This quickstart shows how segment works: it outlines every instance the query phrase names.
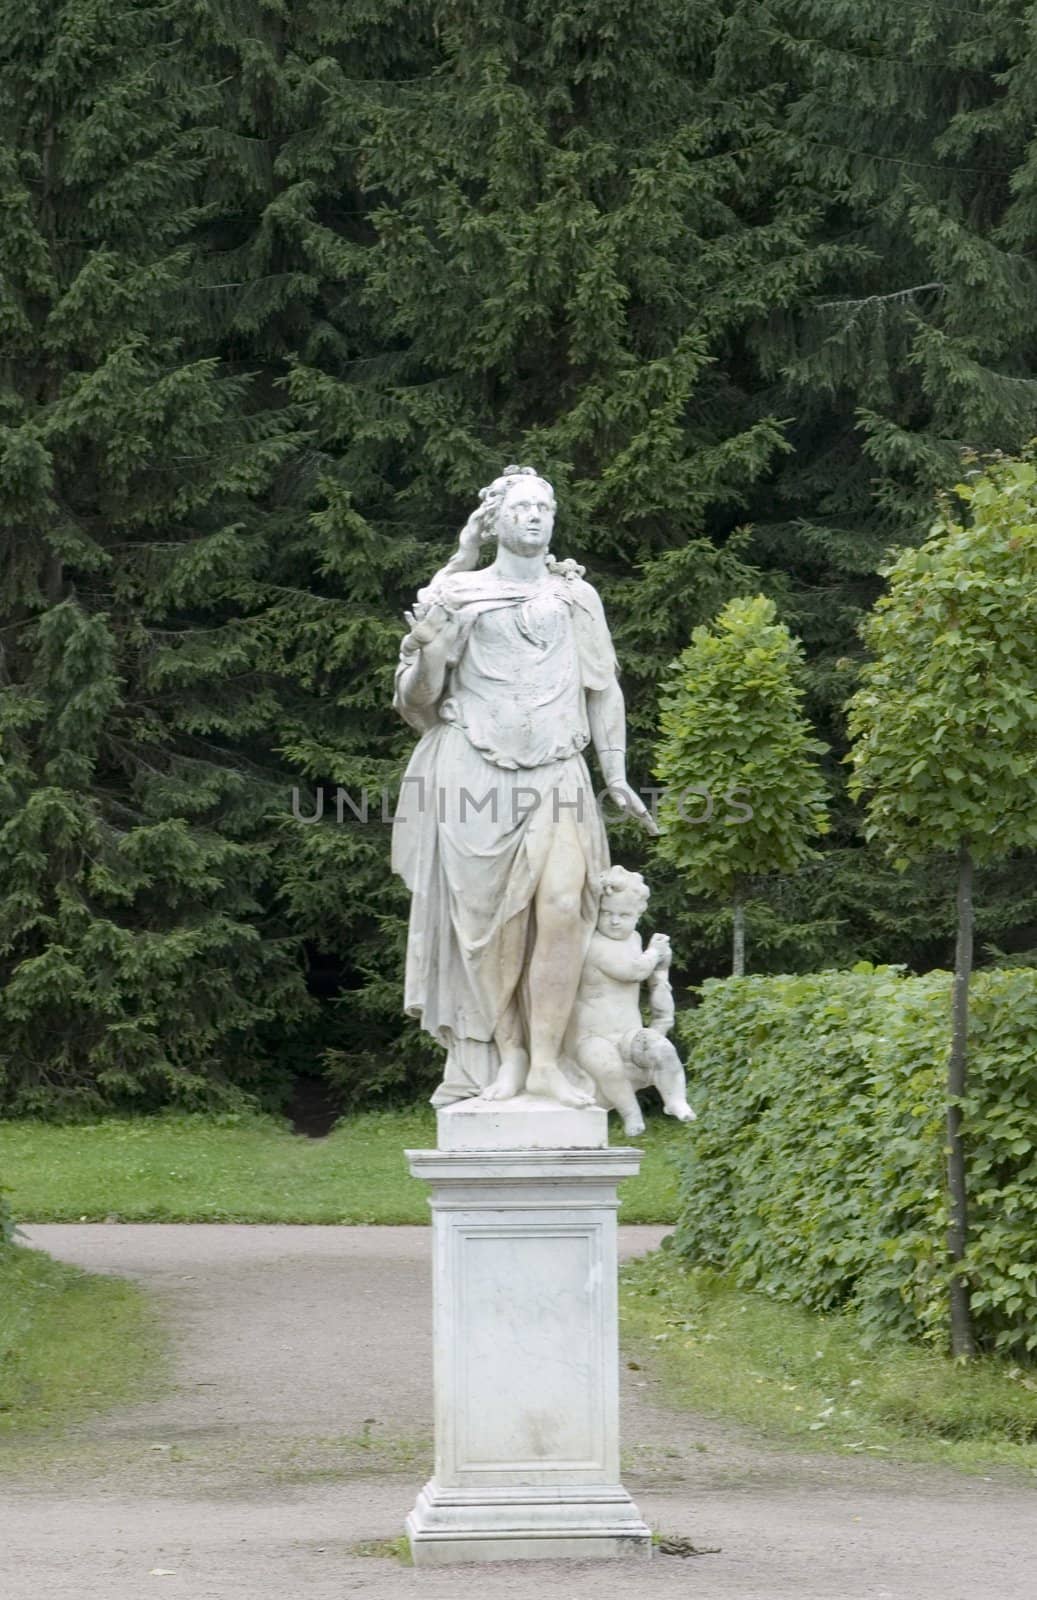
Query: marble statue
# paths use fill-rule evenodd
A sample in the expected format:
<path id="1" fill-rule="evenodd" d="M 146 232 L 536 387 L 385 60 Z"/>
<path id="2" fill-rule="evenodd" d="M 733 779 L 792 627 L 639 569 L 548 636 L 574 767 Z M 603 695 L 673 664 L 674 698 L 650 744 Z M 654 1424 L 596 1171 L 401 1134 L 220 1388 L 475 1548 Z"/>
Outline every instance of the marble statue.
<path id="1" fill-rule="evenodd" d="M 636 1087 L 655 1082 L 671 1114 L 690 1118 L 680 1064 L 665 1034 L 673 1019 L 668 942 L 657 934 L 645 951 L 635 928 L 648 894 L 641 878 L 610 865 L 607 836 L 586 757 L 592 745 L 603 786 L 617 806 L 655 832 L 652 816 L 626 779 L 624 702 L 602 603 L 579 565 L 549 553 L 555 515 L 554 489 L 530 467 L 510 467 L 483 490 L 454 555 L 418 594 L 400 649 L 394 704 L 420 736 L 404 776 L 393 825 L 393 865 L 411 889 L 404 1006 L 446 1050 L 444 1074 L 436 1093 L 437 1148 L 407 1151 L 411 1173 L 429 1185 L 435 1314 L 435 1473 L 420 1491 L 406 1525 L 415 1565 L 554 1557 L 649 1559 L 653 1535 L 620 1480 L 616 1230 L 617 1182 L 638 1172 L 641 1151 L 608 1144 L 607 1107 L 618 1106 L 630 1131 L 641 1131 Z M 638 1005 L 642 981 L 652 997 L 652 1026 L 644 1027 Z M 483 545 L 495 548 L 490 564 L 478 566 Z"/>
<path id="2" fill-rule="evenodd" d="M 592 744 L 607 791 L 616 805 L 655 832 L 652 816 L 626 779 L 625 713 L 616 660 L 600 597 L 573 560 L 555 560 L 549 552 L 556 509 L 553 487 L 529 467 L 509 467 L 486 488 L 461 534 L 458 551 L 419 594 L 400 648 L 393 704 L 421 736 L 407 768 L 394 821 L 393 866 L 411 890 L 404 1005 L 448 1051 L 443 1080 L 432 1099 L 439 1108 L 473 1096 L 508 1100 L 523 1092 L 578 1107 L 594 1103 L 596 1089 L 563 1048 L 588 948 L 596 930 L 601 881 L 609 865 L 608 843 L 584 752 Z M 483 544 L 496 547 L 491 564 L 477 567 Z"/>
<path id="3" fill-rule="evenodd" d="M 576 1060 L 596 1085 L 599 1103 L 620 1112 L 626 1134 L 639 1135 L 645 1126 L 635 1091 L 652 1085 L 659 1091 L 666 1112 L 682 1121 L 696 1120 L 688 1103 L 685 1074 L 675 1047 L 667 1036 L 674 1022 L 673 995 L 668 976 L 672 953 L 667 935 L 654 933 L 645 950 L 636 929 L 651 892 L 642 876 L 615 865 L 603 875 L 598 921 L 586 954 L 569 1029 L 570 1045 Z M 652 1022 L 646 1027 L 641 1014 L 640 984 L 647 983 Z"/>

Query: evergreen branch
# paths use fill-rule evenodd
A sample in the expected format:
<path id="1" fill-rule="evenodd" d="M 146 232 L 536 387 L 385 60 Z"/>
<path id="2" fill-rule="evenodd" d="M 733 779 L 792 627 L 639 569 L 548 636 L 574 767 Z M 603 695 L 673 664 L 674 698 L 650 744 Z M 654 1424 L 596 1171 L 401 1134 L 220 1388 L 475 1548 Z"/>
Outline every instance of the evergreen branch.
<path id="1" fill-rule="evenodd" d="M 164 641 L 179 641 L 190 638 L 221 638 L 227 634 L 229 626 L 239 625 L 256 620 L 251 618 L 234 618 L 213 627 L 185 627 L 177 629 L 165 629 L 154 626 L 148 626 L 149 639 Z"/>
<path id="2" fill-rule="evenodd" d="M 269 787 L 275 787 L 271 778 L 271 769 L 262 767 L 239 751 L 230 751 L 227 747 L 215 745 L 195 734 L 184 734 L 183 743 L 211 752 L 213 759 L 209 760 L 189 756 L 179 751 L 176 758 L 180 763 L 208 768 L 217 767 L 225 769 L 229 760 L 237 772 L 253 777 L 259 783 Z"/>
<path id="3" fill-rule="evenodd" d="M 898 13 L 908 7 L 927 17 L 932 11 L 938 11 L 948 15 L 959 15 L 987 23 L 991 21 L 990 12 L 984 12 L 955 5 L 947 4 L 942 0 L 895 0 L 893 10 Z"/>
<path id="4" fill-rule="evenodd" d="M 860 299 L 835 300 L 816 302 L 815 309 L 849 309 L 855 312 L 869 305 L 895 301 L 903 301 L 914 295 L 929 291 L 937 291 L 946 292 L 947 285 L 939 281 L 932 281 L 881 294 L 873 294 Z"/>
<path id="5" fill-rule="evenodd" d="M 947 60 L 939 61 L 928 60 L 910 55 L 891 56 L 857 50 L 844 46 L 838 46 L 821 38 L 796 36 L 794 43 L 799 47 L 813 45 L 834 57 L 851 60 L 866 66 L 871 65 L 917 68 L 933 73 L 948 74 L 950 64 Z M 959 40 L 954 43 L 974 43 L 974 40 Z"/>
<path id="6" fill-rule="evenodd" d="M 149 820 L 147 814 L 129 803 L 121 792 L 104 785 L 95 784 L 88 787 L 85 792 L 105 805 L 111 813 L 120 814 L 132 820 L 134 825 L 146 825 Z M 116 828 L 109 818 L 104 818 L 99 821 L 102 828 L 117 838 L 126 837 L 126 830 Z"/>
<path id="7" fill-rule="evenodd" d="M 806 135 L 797 135 L 802 142 L 813 147 L 856 157 L 861 160 L 872 160 L 884 164 L 946 174 L 962 174 L 1011 178 L 1015 169 L 1006 167 L 952 166 L 946 163 L 925 162 L 908 158 L 883 155 L 873 151 L 864 151 L 838 143 L 812 138 Z"/>

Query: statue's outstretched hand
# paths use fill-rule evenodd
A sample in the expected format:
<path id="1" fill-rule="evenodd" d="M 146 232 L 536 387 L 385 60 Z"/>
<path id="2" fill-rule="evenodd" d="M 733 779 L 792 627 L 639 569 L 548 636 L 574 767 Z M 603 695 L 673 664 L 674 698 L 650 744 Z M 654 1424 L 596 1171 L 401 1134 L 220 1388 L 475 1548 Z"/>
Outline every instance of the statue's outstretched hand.
<path id="1" fill-rule="evenodd" d="M 626 781 L 619 781 L 608 784 L 608 793 L 621 811 L 637 819 L 649 834 L 658 837 L 659 829 L 650 811 L 641 798 Z"/>
<path id="2" fill-rule="evenodd" d="M 403 640 L 405 649 L 415 651 L 431 645 L 436 652 L 446 654 L 456 641 L 460 627 L 460 620 L 457 615 L 438 602 L 433 602 L 420 616 L 416 613 L 407 613 L 407 620 L 411 623 L 410 631 Z"/>

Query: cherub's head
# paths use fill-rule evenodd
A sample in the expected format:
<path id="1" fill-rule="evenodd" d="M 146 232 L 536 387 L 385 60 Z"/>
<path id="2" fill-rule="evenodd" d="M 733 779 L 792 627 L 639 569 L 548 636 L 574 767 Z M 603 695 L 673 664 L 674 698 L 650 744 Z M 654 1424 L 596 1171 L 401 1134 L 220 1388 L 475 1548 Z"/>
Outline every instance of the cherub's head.
<path id="1" fill-rule="evenodd" d="M 613 866 L 601 876 L 601 896 L 597 925 L 598 931 L 607 937 L 617 940 L 627 939 L 633 932 L 648 903 L 650 891 L 643 877 L 620 866 Z"/>

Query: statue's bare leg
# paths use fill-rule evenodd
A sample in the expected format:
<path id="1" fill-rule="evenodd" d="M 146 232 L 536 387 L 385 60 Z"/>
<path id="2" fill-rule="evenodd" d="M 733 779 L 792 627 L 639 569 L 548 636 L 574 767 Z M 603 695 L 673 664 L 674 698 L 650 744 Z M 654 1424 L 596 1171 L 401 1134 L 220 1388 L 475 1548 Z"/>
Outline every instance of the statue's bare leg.
<path id="1" fill-rule="evenodd" d="M 516 999 L 513 995 L 495 1031 L 494 1038 L 500 1058 L 500 1066 L 495 1080 L 483 1093 L 481 1098 L 488 1100 L 510 1099 L 521 1093 L 525 1087 L 529 1064 L 529 1056 L 524 1046 L 519 1009 Z"/>
<path id="2" fill-rule="evenodd" d="M 621 1115 L 625 1132 L 634 1137 L 644 1132 L 645 1124 L 636 1093 L 627 1073 L 620 1049 L 613 1042 L 600 1037 L 592 1036 L 580 1040 L 576 1050 L 578 1064 L 592 1077 L 600 1090 L 602 1098 Z"/>
<path id="3" fill-rule="evenodd" d="M 591 1096 L 573 1087 L 560 1066 L 559 1057 L 581 975 L 584 935 L 580 912 L 586 870 L 582 848 L 572 817 L 563 813 L 554 836 L 535 896 L 536 937 L 529 970 L 530 1004 L 530 1066 L 526 1086 L 529 1093 L 543 1095 L 577 1107 L 593 1104 Z"/>

